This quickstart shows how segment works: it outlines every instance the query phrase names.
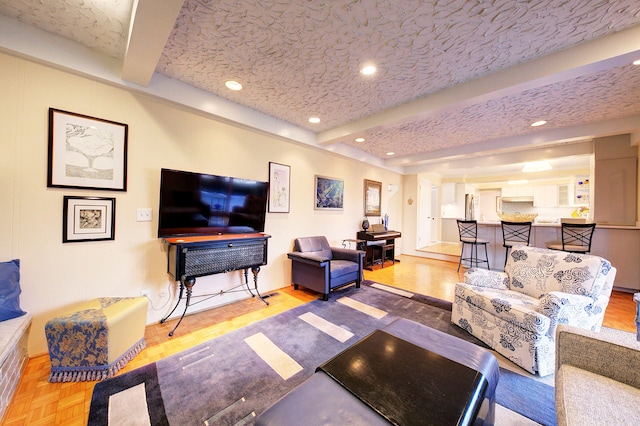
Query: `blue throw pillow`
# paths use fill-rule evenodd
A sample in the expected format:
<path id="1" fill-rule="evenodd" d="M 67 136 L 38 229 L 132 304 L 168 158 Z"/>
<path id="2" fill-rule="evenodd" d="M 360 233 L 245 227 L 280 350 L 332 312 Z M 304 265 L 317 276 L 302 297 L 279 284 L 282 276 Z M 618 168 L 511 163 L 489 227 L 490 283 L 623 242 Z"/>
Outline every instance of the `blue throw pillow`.
<path id="1" fill-rule="evenodd" d="M 24 315 L 26 313 L 20 309 L 19 300 L 19 296 L 21 292 L 20 285 L 20 261 L 17 259 L 7 262 L 0 262 L 0 321 L 4 321 Z"/>

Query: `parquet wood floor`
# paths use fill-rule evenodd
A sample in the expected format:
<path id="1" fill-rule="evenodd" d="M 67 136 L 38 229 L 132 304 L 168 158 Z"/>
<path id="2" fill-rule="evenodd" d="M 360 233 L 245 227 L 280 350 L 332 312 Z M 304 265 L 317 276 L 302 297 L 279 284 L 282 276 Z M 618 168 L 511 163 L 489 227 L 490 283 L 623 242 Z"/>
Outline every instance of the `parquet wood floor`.
<path id="1" fill-rule="evenodd" d="M 166 357 L 218 336 L 316 299 L 318 295 L 302 288 L 296 292 L 288 285 L 268 295 L 269 307 L 255 297 L 185 317 L 172 339 L 167 336 L 176 320 L 147 326 L 145 332 L 147 347 L 126 366 L 119 374 L 126 372 Z M 45 354 L 29 359 L 15 395 L 2 421 L 1 426 L 86 425 L 94 382 L 68 383 L 48 383 L 49 367 L 49 356 Z M 400 262 L 391 267 L 390 261 L 382 268 L 365 272 L 365 278 L 412 291 L 451 301 L 455 283 L 461 281 L 464 271 L 456 272 L 457 263 L 406 256 L 399 256 Z M 635 332 L 635 304 L 631 293 L 614 292 L 606 312 L 604 326 Z"/>

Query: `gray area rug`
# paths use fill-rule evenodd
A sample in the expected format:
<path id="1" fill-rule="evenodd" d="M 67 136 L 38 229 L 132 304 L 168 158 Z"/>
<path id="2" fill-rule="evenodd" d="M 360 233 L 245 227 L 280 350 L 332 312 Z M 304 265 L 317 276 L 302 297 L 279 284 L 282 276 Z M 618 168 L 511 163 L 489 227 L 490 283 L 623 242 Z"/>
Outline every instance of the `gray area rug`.
<path id="1" fill-rule="evenodd" d="M 317 300 L 211 340 L 181 353 L 97 384 L 92 399 L 88 425 L 101 425 L 116 424 L 120 410 L 131 421 L 136 410 L 148 411 L 148 425 L 231 425 L 252 424 L 255 416 L 312 375 L 315 368 L 375 330 L 383 327 L 401 316 L 479 345 L 485 346 L 466 332 L 450 323 L 450 304 L 421 296 L 408 298 L 365 285 L 360 289 L 349 287 L 332 293 L 328 302 Z M 498 403 L 540 424 L 551 425 L 556 423 L 552 387 L 513 372 L 502 369 L 496 396 Z M 276 346 L 290 356 L 302 369 L 285 379 L 263 360 L 244 340 L 260 334 L 272 341 Z M 299 316 L 311 313 L 347 330 L 354 335 L 342 342 L 310 325 Z M 342 298 L 375 307 L 388 313 L 379 319 L 339 302 Z M 428 424 L 428 411 L 426 407 L 424 424 Z M 135 408 L 136 399 L 142 407 Z"/>

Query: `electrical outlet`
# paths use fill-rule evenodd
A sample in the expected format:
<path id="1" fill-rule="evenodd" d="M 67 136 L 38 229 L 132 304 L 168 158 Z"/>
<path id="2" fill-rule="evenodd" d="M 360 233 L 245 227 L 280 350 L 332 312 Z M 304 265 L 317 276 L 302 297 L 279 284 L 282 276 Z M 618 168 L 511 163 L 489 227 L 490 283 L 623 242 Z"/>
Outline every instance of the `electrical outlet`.
<path id="1" fill-rule="evenodd" d="M 137 210 L 137 214 L 136 218 L 138 222 L 152 221 L 152 209 L 150 208 L 138 208 Z"/>
<path id="2" fill-rule="evenodd" d="M 148 289 L 144 289 L 140 291 L 140 296 L 146 297 L 149 298 L 149 295 L 150 293 Z"/>

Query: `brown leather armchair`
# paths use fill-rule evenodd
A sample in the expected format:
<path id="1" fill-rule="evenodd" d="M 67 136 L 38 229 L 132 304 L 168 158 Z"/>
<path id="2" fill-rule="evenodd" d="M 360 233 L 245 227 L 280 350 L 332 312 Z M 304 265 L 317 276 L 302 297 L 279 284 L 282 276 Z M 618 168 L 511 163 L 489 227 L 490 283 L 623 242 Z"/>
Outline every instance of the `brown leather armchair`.
<path id="1" fill-rule="evenodd" d="M 330 247 L 326 237 L 320 236 L 298 238 L 294 240 L 294 252 L 288 253 L 288 258 L 292 260 L 292 282 L 296 291 L 300 285 L 323 294 L 322 299 L 326 301 L 331 290 L 338 287 L 355 282 L 358 289 L 360 287 L 365 253 L 364 251 L 334 247 Z"/>

